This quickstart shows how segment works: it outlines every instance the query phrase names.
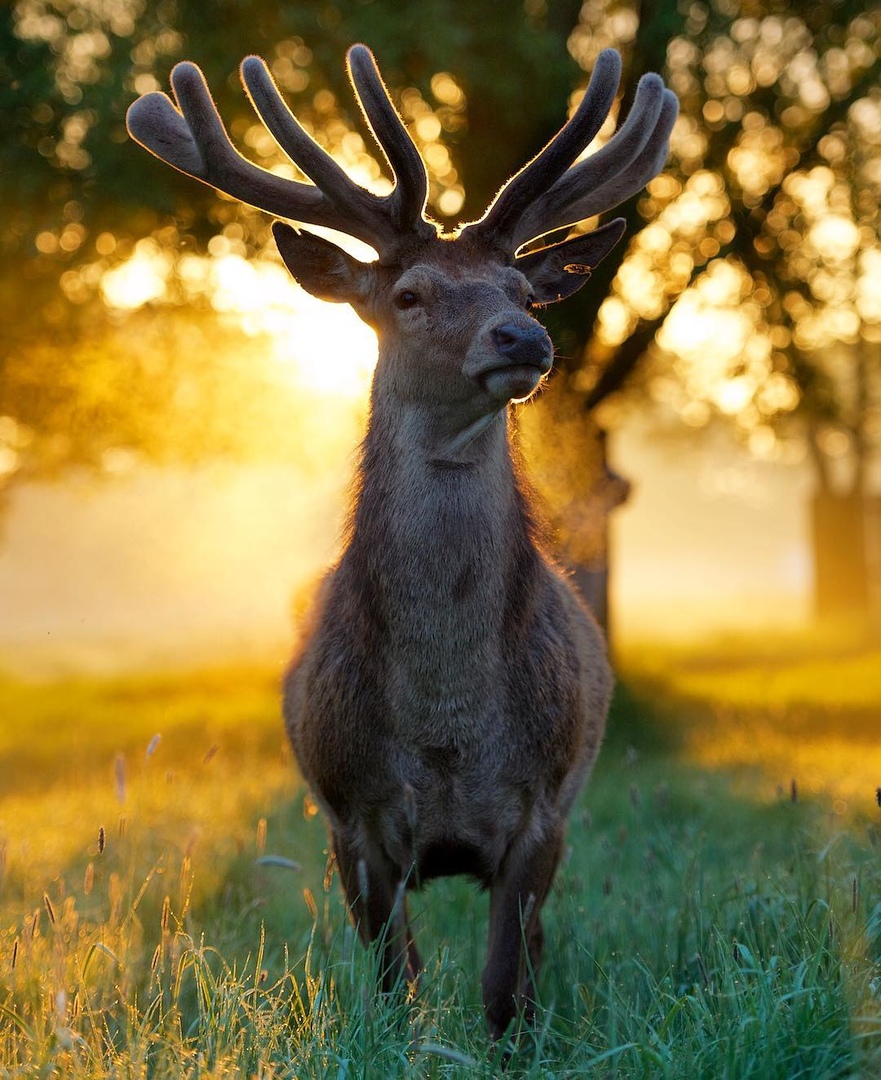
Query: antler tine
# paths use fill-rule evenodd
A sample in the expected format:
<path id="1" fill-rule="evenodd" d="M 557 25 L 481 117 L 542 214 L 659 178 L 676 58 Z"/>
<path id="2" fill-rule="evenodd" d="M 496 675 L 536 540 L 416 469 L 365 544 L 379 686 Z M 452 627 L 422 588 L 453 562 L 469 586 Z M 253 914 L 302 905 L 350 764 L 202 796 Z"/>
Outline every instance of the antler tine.
<path id="1" fill-rule="evenodd" d="M 251 205 L 287 217 L 296 217 L 292 211 L 311 221 L 322 216 L 323 197 L 318 189 L 308 185 L 285 180 L 243 158 L 233 147 L 217 112 L 201 70 L 193 63 L 183 62 L 173 68 L 171 79 L 179 109 L 165 93 L 152 92 L 136 100 L 129 108 L 126 119 L 129 134 L 138 142 L 162 160 L 183 172 Z"/>
<path id="2" fill-rule="evenodd" d="M 647 74 L 640 80 L 632 107 L 626 121 L 609 142 L 596 153 L 571 168 L 548 190 L 532 204 L 517 224 L 514 236 L 515 248 L 537 237 L 613 208 L 637 192 L 660 171 L 667 157 L 670 135 L 678 113 L 678 102 L 672 91 L 666 90 L 659 75 Z"/>
<path id="3" fill-rule="evenodd" d="M 394 174 L 396 185 L 390 197 L 389 207 L 396 227 L 434 235 L 437 230 L 423 217 L 428 195 L 428 176 L 419 152 L 391 100 L 371 51 L 362 44 L 356 44 L 349 49 L 347 56 L 348 72 L 364 117 Z"/>
<path id="4" fill-rule="evenodd" d="M 536 157 L 515 175 L 501 190 L 482 219 L 468 227 L 472 232 L 492 238 L 495 244 L 510 247 L 511 239 L 519 220 L 542 191 L 546 191 L 560 178 L 589 144 L 602 126 L 614 101 L 620 80 L 621 61 L 617 51 L 606 49 L 599 54 L 587 89 L 574 115 Z"/>
<path id="5" fill-rule="evenodd" d="M 242 63 L 242 80 L 254 106 L 279 145 L 316 185 L 282 178 L 244 158 L 234 147 L 219 115 L 202 72 L 194 63 L 181 62 L 172 70 L 171 81 L 178 107 L 166 95 L 155 91 L 140 98 L 128 109 L 127 126 L 132 137 L 161 159 L 188 174 L 248 204 L 290 220 L 328 227 L 365 241 L 382 255 L 391 253 L 402 240 L 396 224 L 392 197 L 378 197 L 356 184 L 302 128 L 287 107 L 262 60 L 252 56 Z M 434 232 L 427 221 L 424 226 Z"/>
<path id="6" fill-rule="evenodd" d="M 388 219 L 380 206 L 381 200 L 351 180 L 345 172 L 323 148 L 304 130 L 283 99 L 264 61 L 260 57 L 250 56 L 241 63 L 241 79 L 256 111 L 283 151 L 313 182 L 336 210 L 336 227 L 343 226 L 348 233 L 357 223 L 363 225 L 365 234 L 370 233 L 374 245 L 390 232 Z"/>

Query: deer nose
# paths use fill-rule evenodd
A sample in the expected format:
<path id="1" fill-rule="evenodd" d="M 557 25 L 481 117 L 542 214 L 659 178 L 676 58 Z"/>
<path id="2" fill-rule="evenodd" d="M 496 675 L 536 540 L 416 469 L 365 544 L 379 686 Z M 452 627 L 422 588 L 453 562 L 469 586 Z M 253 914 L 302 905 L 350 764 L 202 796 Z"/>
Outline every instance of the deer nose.
<path id="1" fill-rule="evenodd" d="M 551 369 L 552 347 L 546 331 L 539 324 L 525 325 L 510 322 L 497 325 L 492 332 L 492 340 L 497 350 L 512 364 L 526 365 L 536 367 L 545 373 Z"/>

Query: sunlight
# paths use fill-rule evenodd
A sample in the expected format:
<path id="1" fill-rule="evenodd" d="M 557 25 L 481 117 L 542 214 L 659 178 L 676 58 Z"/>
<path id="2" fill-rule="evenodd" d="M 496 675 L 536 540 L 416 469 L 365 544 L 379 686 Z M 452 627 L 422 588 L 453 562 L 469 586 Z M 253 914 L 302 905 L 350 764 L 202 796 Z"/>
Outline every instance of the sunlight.
<path id="1" fill-rule="evenodd" d="M 811 227 L 809 234 L 810 241 L 823 258 L 830 261 L 844 261 L 853 256 L 860 244 L 860 231 L 851 219 L 840 214 L 830 213 L 824 216 Z"/>
<path id="2" fill-rule="evenodd" d="M 377 358 L 376 335 L 360 320 L 350 306 L 324 302 L 313 297 L 295 283 L 286 269 L 275 262 L 263 261 L 250 262 L 236 254 L 226 254 L 213 260 L 208 284 L 212 306 L 217 310 L 235 315 L 249 335 L 267 334 L 271 340 L 271 357 L 297 386 L 358 399 L 367 393 Z"/>
<path id="3" fill-rule="evenodd" d="M 282 367 L 290 369 L 292 379 L 298 386 L 357 399 L 366 396 L 377 360 L 378 344 L 375 334 L 363 323 L 349 305 L 333 305 L 314 299 L 300 290 L 297 307 L 286 312 L 280 309 L 265 312 L 263 324 L 272 337 L 272 356 Z"/>
<path id="4" fill-rule="evenodd" d="M 115 309 L 132 311 L 151 301 L 162 298 L 166 294 L 167 281 L 172 269 L 173 259 L 170 253 L 163 251 L 155 240 L 146 237 L 137 243 L 132 257 L 104 273 L 101 280 L 101 291 L 107 304 Z"/>
<path id="5" fill-rule="evenodd" d="M 856 306 L 861 318 L 868 323 L 881 323 L 881 249 L 876 247 L 865 251 L 861 254 L 859 263 L 860 269 L 860 275 L 856 284 Z M 873 340 L 878 340 L 876 335 Z"/>
<path id="6" fill-rule="evenodd" d="M 211 243 L 208 255 L 183 254 L 176 260 L 152 239 L 141 240 L 130 258 L 102 274 L 100 288 L 107 305 L 130 312 L 154 301 L 166 299 L 173 279 L 188 300 L 207 299 L 216 312 L 235 320 L 247 334 L 256 337 L 267 335 L 270 341 L 267 357 L 290 384 L 356 400 L 366 396 L 377 360 L 377 338 L 349 306 L 317 300 L 296 284 L 285 267 L 273 258 L 247 259 L 224 242 Z M 362 243 L 357 253 L 362 258 L 370 252 Z"/>

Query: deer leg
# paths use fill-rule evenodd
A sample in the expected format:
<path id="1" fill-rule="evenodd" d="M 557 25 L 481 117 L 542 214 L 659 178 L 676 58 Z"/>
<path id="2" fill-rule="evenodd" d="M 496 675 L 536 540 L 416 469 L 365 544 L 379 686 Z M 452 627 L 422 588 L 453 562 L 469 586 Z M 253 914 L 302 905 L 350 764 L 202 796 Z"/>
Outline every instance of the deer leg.
<path id="1" fill-rule="evenodd" d="M 510 850 L 491 889 L 488 955 L 482 978 L 483 1001 L 491 1037 L 496 1041 L 502 1037 L 520 1006 L 529 1020 L 534 1014 L 534 981 L 541 958 L 543 935 L 540 919 L 540 910 L 551 884 L 561 854 L 562 836 L 556 832 L 539 841 L 521 839 Z M 524 943 L 528 951 L 531 968 L 527 979 Z"/>
<path id="2" fill-rule="evenodd" d="M 407 915 L 403 878 L 393 865 L 376 850 L 364 851 L 341 833 L 334 836 L 335 854 L 347 903 L 358 933 L 365 945 L 380 940 L 382 951 L 380 977 L 383 991 L 391 992 L 401 974 L 409 984 L 415 981 L 423 965 L 414 942 Z"/>
<path id="3" fill-rule="evenodd" d="M 544 932 L 540 912 L 536 911 L 534 922 L 530 935 L 527 941 L 527 947 L 529 963 L 527 973 L 523 1005 L 524 1017 L 529 1024 L 534 1023 L 536 1002 L 535 997 L 536 982 L 542 958 L 544 942 Z"/>

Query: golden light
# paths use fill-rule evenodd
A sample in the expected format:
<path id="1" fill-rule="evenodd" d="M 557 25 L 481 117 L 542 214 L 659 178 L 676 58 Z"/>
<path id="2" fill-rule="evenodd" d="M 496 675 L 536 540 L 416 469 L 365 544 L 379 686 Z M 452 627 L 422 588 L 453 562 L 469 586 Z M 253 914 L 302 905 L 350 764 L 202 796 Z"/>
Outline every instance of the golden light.
<path id="1" fill-rule="evenodd" d="M 600 307 L 598 319 L 598 334 L 601 341 L 608 345 L 620 345 L 631 331 L 635 321 L 627 305 L 617 296 L 610 296 L 605 299 Z"/>
<path id="2" fill-rule="evenodd" d="M 443 104 L 455 108 L 462 108 L 465 102 L 465 96 L 452 75 L 446 72 L 438 72 L 431 79 L 431 90 L 436 99 Z"/>
<path id="3" fill-rule="evenodd" d="M 13 475 L 17 470 L 19 465 L 19 455 L 15 450 L 7 446 L 0 446 L 0 478 Z"/>
<path id="4" fill-rule="evenodd" d="M 294 385 L 355 399 L 366 397 L 377 358 L 377 339 L 348 306 L 318 301 L 297 285 L 283 265 L 270 258 L 247 259 L 234 251 L 222 236 L 209 246 L 209 255 L 184 254 L 176 260 L 152 239 L 139 241 L 131 258 L 102 274 L 100 289 L 108 306 L 130 311 L 166 297 L 173 276 L 185 299 L 207 298 L 217 313 L 235 320 L 248 335 L 269 337 L 267 360 L 277 367 L 277 376 Z M 358 245 L 361 258 L 370 253 L 365 245 Z"/>
<path id="5" fill-rule="evenodd" d="M 453 217 L 459 213 L 464 203 L 465 192 L 463 188 L 457 185 L 443 192 L 438 199 L 438 209 L 442 216 Z"/>
<path id="6" fill-rule="evenodd" d="M 881 323 L 881 250 L 873 248 L 862 253 L 860 257 L 860 275 L 856 284 L 856 305 L 861 318 L 867 322 L 874 323 Z"/>
<path id="7" fill-rule="evenodd" d="M 759 409 L 766 415 L 772 415 L 778 412 L 790 412 L 795 409 L 800 399 L 800 392 L 793 380 L 781 372 L 772 372 L 762 383 L 757 392 L 756 398 Z"/>
<path id="8" fill-rule="evenodd" d="M 100 287 L 105 301 L 111 307 L 122 310 L 134 310 L 151 301 L 159 299 L 165 295 L 168 281 L 173 265 L 173 257 L 162 250 L 155 240 L 147 237 L 136 244 L 134 254 L 124 262 L 103 274 Z"/>
<path id="9" fill-rule="evenodd" d="M 268 335 L 271 342 L 270 357 L 296 385 L 355 398 L 365 396 L 377 359 L 377 339 L 348 305 L 332 304 L 315 299 L 293 281 L 286 269 L 274 261 L 263 260 L 249 261 L 238 255 L 227 254 L 212 260 L 209 282 L 211 303 L 217 310 L 237 316 L 247 333 Z"/>
<path id="10" fill-rule="evenodd" d="M 713 394 L 713 400 L 722 413 L 733 416 L 741 412 L 752 398 L 755 388 L 751 379 L 746 376 L 739 376 L 719 383 Z"/>
<path id="11" fill-rule="evenodd" d="M 702 297 L 697 289 L 685 293 L 674 305 L 657 336 L 658 342 L 666 351 L 682 357 L 715 379 L 720 371 L 726 371 L 743 352 L 753 327 L 748 315 L 738 308 L 717 306 L 718 301 L 708 297 Z"/>
<path id="12" fill-rule="evenodd" d="M 375 334 L 362 322 L 348 305 L 333 305 L 317 300 L 300 291 L 295 307 L 286 312 L 279 309 L 267 313 L 263 323 L 272 336 L 272 355 L 283 371 L 286 367 L 297 385 L 354 399 L 366 396 L 377 360 L 378 343 Z"/>
<path id="13" fill-rule="evenodd" d="M 845 261 L 854 255 L 860 243 L 860 231 L 851 219 L 840 214 L 828 213 L 811 226 L 809 237 L 813 246 L 824 259 L 831 262 Z"/>

